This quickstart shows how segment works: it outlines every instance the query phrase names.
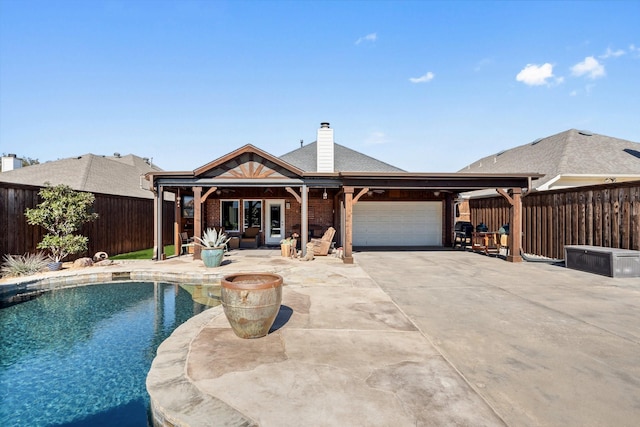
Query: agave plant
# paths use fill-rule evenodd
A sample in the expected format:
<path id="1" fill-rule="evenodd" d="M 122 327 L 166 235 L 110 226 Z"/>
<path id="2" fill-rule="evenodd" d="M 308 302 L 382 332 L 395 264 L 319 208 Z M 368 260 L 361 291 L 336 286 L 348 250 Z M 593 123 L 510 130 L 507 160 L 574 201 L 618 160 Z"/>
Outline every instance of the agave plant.
<path id="1" fill-rule="evenodd" d="M 35 254 L 17 255 L 5 255 L 1 270 L 3 276 L 11 276 L 15 277 L 32 275 L 43 270 L 47 263 L 49 262 L 47 257 L 41 252 Z"/>
<path id="2" fill-rule="evenodd" d="M 213 228 L 208 228 L 203 234 L 203 238 L 195 237 L 201 246 L 208 248 L 217 248 L 225 246 L 231 238 L 226 235 L 222 230 L 219 231 Z"/>

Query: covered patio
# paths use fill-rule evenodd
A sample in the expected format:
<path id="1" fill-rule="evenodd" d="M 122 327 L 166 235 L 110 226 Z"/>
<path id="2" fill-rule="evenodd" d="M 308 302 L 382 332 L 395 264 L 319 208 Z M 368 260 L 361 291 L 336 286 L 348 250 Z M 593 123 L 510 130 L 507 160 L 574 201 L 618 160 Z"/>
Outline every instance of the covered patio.
<path id="1" fill-rule="evenodd" d="M 475 174 L 384 172 L 306 172 L 251 145 L 247 145 L 193 171 L 181 172 L 153 172 L 146 176 L 152 184 L 156 202 L 154 225 L 156 244 L 164 240 L 162 206 L 167 192 L 176 195 L 174 237 L 176 248 L 180 247 L 180 234 L 186 232 L 191 236 L 201 236 L 203 231 L 208 227 L 223 229 L 231 236 L 239 237 L 249 227 L 259 227 L 261 232 L 259 246 L 277 246 L 281 240 L 295 233 L 299 234 L 303 253 L 309 239 L 320 235 L 330 226 L 337 230 L 335 240 L 343 249 L 345 263 L 353 263 L 354 228 L 358 226 L 358 218 L 354 211 L 358 204 L 366 204 L 371 212 L 384 205 L 393 209 L 402 204 L 413 206 L 435 206 L 434 217 L 435 237 L 429 242 L 431 246 L 451 246 L 455 219 L 455 204 L 459 193 L 474 190 L 494 188 L 511 204 L 508 261 L 520 262 L 521 208 L 521 191 L 529 188 L 536 174 Z M 390 221 L 397 225 L 414 220 L 398 213 Z M 388 227 L 382 222 L 372 224 L 386 233 L 394 233 L 393 226 Z M 200 248 L 195 244 L 194 251 L 195 260 L 200 258 Z M 386 246 L 399 246 L 394 242 Z M 358 232 L 366 234 L 367 229 Z"/>

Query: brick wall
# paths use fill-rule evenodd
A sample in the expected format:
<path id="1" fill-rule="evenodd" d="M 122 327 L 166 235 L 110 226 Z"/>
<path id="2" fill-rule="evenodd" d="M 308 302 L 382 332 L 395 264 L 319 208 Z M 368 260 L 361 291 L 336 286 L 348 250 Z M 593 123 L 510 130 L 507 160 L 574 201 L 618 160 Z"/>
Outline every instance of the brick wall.
<path id="1" fill-rule="evenodd" d="M 334 214 L 333 198 L 323 199 L 320 193 L 320 197 L 309 198 L 308 203 L 309 225 L 312 232 L 312 236 L 321 236 L 324 231 L 329 227 L 338 228 L 339 224 L 333 224 Z M 277 199 L 285 201 L 285 236 L 290 236 L 295 232 L 299 234 L 301 230 L 301 204 L 292 196 L 287 193 L 287 197 L 280 197 Z M 220 199 L 212 198 L 208 198 L 204 205 L 203 220 L 203 229 L 210 227 L 221 225 Z M 242 225 L 243 211 L 243 198 L 239 198 L 240 204 L 240 222 Z M 264 208 L 268 199 L 263 199 L 263 215 L 262 222 L 264 225 L 265 215 Z M 290 208 L 286 208 L 287 202 Z M 257 198 L 250 198 L 254 200 Z"/>

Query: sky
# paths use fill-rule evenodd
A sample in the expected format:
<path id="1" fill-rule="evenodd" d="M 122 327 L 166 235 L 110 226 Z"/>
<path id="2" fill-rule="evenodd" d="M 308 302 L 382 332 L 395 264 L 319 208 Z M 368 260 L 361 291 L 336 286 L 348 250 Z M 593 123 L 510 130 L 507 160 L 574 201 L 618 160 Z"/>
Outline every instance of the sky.
<path id="1" fill-rule="evenodd" d="M 529 2 L 523 1 L 306 1 L 0 0 L 0 151 L 45 162 L 90 153 L 99 155 L 130 154 L 149 158 L 166 171 L 191 171 L 249 143 L 278 157 L 315 140 L 320 122 L 330 122 L 338 143 L 411 172 L 455 172 L 485 156 L 574 128 L 640 143 L 640 1 Z"/>

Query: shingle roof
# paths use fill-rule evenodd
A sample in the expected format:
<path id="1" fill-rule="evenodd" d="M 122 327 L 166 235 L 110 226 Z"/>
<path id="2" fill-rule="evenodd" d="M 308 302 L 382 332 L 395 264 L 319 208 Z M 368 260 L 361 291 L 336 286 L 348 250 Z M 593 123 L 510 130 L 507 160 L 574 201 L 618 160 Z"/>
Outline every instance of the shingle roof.
<path id="1" fill-rule="evenodd" d="M 538 188 L 548 181 L 561 174 L 640 174 L 640 143 L 633 142 L 588 132 L 573 129 L 482 158 L 459 171 L 461 173 L 518 173 L 527 172 L 546 174 L 536 182 Z"/>
<path id="2" fill-rule="evenodd" d="M 81 156 L 57 160 L 0 173 L 0 181 L 29 185 L 41 186 L 48 182 L 52 185 L 65 184 L 78 191 L 109 194 L 141 198 L 153 198 L 153 192 L 140 188 L 141 183 L 140 176 L 152 171 L 162 171 L 158 167 L 148 164 L 146 160 L 131 154 L 119 157 L 113 156 L 102 156 L 91 154 L 86 154 Z"/>
<path id="3" fill-rule="evenodd" d="M 336 143 L 334 143 L 334 172 L 404 172 L 406 171 L 369 156 Z M 313 142 L 283 155 L 278 158 L 306 172 L 313 172 L 317 171 L 317 142 Z"/>

